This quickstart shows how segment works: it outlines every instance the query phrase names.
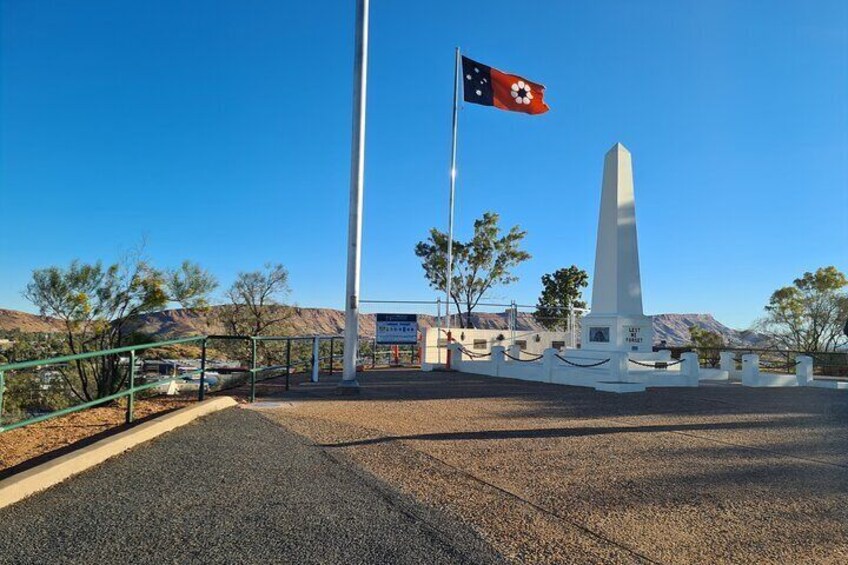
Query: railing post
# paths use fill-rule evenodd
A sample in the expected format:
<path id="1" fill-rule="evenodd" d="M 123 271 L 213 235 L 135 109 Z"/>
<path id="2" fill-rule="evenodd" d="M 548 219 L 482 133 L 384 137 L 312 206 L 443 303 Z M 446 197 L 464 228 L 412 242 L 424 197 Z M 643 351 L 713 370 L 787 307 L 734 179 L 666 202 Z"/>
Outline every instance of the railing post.
<path id="1" fill-rule="evenodd" d="M 449 371 L 451 370 L 451 366 L 453 350 L 451 347 L 452 341 L 452 334 L 449 328 L 446 335 L 447 342 L 447 346 L 446 361 L 445 369 Z M 450 320 L 448 320 L 449 325 Z"/>
<path id="2" fill-rule="evenodd" d="M 201 368 L 198 395 L 198 400 L 203 401 L 205 397 L 206 370 L 207 354 L 207 340 L 203 339 L 201 347 Z"/>
<path id="3" fill-rule="evenodd" d="M 255 337 L 251 337 L 251 358 L 250 381 L 250 401 L 251 403 L 255 401 L 256 389 L 256 379 L 257 357 L 257 346 Z"/>
<path id="4" fill-rule="evenodd" d="M 5 389 L 5 376 L 3 371 L 0 371 L 0 423 L 2 423 L 3 406 L 3 402 Z"/>
<path id="5" fill-rule="evenodd" d="M 329 370 L 329 374 L 333 376 L 334 368 L 334 339 L 332 336 L 330 339 L 330 351 Z"/>
<path id="6" fill-rule="evenodd" d="M 288 391 L 290 387 L 291 360 L 291 340 L 289 337 L 286 341 L 286 375 L 285 390 Z"/>
<path id="7" fill-rule="evenodd" d="M 135 371 L 135 350 L 130 351 L 129 364 L 128 387 L 130 392 L 127 398 L 127 404 L 126 423 L 131 424 L 134 419 L 134 403 Z"/>
<path id="8" fill-rule="evenodd" d="M 312 366 L 311 381 L 316 384 L 319 380 L 319 362 L 320 364 L 319 355 L 319 338 L 316 336 L 313 337 L 312 360 Z"/>

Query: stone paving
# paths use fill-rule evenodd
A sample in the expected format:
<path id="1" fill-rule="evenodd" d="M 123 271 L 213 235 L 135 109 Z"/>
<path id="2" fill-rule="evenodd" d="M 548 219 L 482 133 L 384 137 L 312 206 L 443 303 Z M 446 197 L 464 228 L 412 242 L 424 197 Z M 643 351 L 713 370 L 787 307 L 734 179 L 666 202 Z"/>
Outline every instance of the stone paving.
<path id="1" fill-rule="evenodd" d="M 259 391 L 264 397 L 285 403 L 260 405 L 261 413 L 334 453 L 341 454 L 374 475 L 426 505 L 449 513 L 481 534 L 497 551 L 514 562 L 554 563 L 641 562 L 676 563 L 848 563 L 848 393 L 813 389 L 749 389 L 736 385 L 716 385 L 693 389 L 656 389 L 634 395 L 618 395 L 585 389 L 453 373 L 368 372 L 361 377 L 362 395 L 355 399 L 338 398 L 333 392 L 336 379 L 324 378 L 324 384 L 305 384 L 284 395 L 272 381 Z"/>

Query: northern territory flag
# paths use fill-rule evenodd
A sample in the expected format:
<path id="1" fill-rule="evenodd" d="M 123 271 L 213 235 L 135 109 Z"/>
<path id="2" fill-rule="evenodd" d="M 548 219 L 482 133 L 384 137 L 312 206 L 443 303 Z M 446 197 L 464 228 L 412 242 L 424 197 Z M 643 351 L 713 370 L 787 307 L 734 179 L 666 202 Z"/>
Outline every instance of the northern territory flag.
<path id="1" fill-rule="evenodd" d="M 463 56 L 462 61 L 464 96 L 466 102 L 496 107 L 504 110 L 521 112 L 531 114 L 541 114 L 549 111 L 549 106 L 544 102 L 543 98 L 545 87 L 516 75 L 506 73 L 477 62 Z"/>

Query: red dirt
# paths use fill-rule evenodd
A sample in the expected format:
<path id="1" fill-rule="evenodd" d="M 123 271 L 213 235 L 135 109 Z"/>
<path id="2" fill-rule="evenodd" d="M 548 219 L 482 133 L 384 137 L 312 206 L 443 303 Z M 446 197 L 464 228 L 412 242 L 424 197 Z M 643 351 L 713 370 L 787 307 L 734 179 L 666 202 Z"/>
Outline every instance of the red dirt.
<path id="1" fill-rule="evenodd" d="M 66 448 L 76 443 L 105 432 L 116 431 L 129 427 L 125 424 L 126 404 L 116 404 L 85 410 L 54 419 L 9 431 L 0 434 L 0 472 L 25 462 Z M 137 400 L 135 404 L 135 421 L 138 422 L 150 416 L 180 408 L 194 401 L 194 398 L 182 397 L 158 397 L 150 399 Z"/>

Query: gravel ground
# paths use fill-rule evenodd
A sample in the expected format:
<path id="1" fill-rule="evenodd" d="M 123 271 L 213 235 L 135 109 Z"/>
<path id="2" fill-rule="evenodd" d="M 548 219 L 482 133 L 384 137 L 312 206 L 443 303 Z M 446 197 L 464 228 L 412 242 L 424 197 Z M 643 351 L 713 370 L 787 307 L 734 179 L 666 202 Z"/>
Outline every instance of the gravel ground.
<path id="1" fill-rule="evenodd" d="M 677 563 L 848 563 L 848 393 L 815 389 L 748 389 L 734 385 L 708 386 L 697 389 L 657 389 L 634 395 L 615 395 L 586 389 L 457 374 L 402 371 L 367 373 L 361 377 L 362 393 L 357 399 L 335 397 L 333 381 L 296 387 L 279 407 L 269 404 L 261 413 L 332 451 L 342 455 L 430 507 L 447 511 L 478 532 L 500 553 L 515 562 L 553 563 L 644 562 Z M 259 390 L 273 400 L 281 400 L 277 389 Z"/>
<path id="2" fill-rule="evenodd" d="M 232 407 L 170 433 L 34 497 L 0 511 L 0 563 L 298 563 L 392 564 L 413 563 L 496 563 L 502 561 L 476 533 L 444 514 L 417 503 L 349 464 L 341 454 L 315 446 L 252 411 Z"/>

